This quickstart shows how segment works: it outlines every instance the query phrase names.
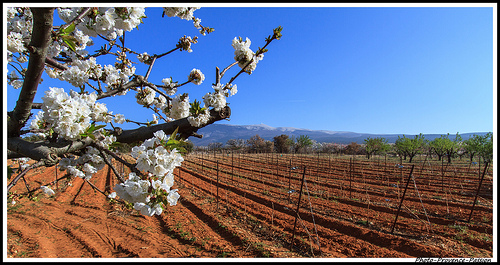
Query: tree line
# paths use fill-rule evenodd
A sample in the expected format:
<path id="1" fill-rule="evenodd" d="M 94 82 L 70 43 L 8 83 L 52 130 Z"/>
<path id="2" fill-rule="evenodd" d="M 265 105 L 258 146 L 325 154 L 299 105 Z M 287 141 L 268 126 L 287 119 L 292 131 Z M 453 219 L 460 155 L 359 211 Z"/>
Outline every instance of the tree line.
<path id="1" fill-rule="evenodd" d="M 431 140 L 426 139 L 422 133 L 413 137 L 399 136 L 395 143 L 388 143 L 388 140 L 382 137 L 368 138 L 364 139 L 363 145 L 355 142 L 349 144 L 327 143 L 326 142 L 320 143 L 312 139 L 306 135 L 301 135 L 296 137 L 283 134 L 274 137 L 272 141 L 264 139 L 257 134 L 248 139 L 230 139 L 224 144 L 220 142 L 210 143 L 205 149 L 212 151 L 222 151 L 227 150 L 251 153 L 268 153 L 272 152 L 281 153 L 321 153 L 355 155 L 365 155 L 369 159 L 375 155 L 388 155 L 397 156 L 406 161 L 411 163 L 414 157 L 418 155 L 427 155 L 431 157 L 435 157 L 440 161 L 446 159 L 449 164 L 455 158 L 461 158 L 465 156 L 471 161 L 475 158 L 485 161 L 492 161 L 493 157 L 493 134 L 490 132 L 484 135 L 475 135 L 465 140 L 457 133 L 453 140 L 449 133 L 438 138 Z M 200 146 L 193 149 L 202 149 Z"/>

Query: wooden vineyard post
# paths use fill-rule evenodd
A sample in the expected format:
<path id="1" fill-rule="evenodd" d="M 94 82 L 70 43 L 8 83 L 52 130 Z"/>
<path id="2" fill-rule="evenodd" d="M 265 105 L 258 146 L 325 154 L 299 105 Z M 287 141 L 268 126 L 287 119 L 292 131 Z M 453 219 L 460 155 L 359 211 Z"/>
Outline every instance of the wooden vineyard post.
<path id="1" fill-rule="evenodd" d="M 349 167 L 349 198 L 352 198 L 352 169 L 353 167 L 352 158 L 350 158 Z"/>
<path id="2" fill-rule="evenodd" d="M 442 171 L 441 178 L 442 176 L 441 181 L 441 187 L 443 192 L 444 190 L 444 169 L 443 162 L 444 164 L 444 159 L 442 156 L 442 158 L 441 162 L 442 160 L 441 171 Z"/>
<path id="3" fill-rule="evenodd" d="M 408 177 L 404 191 L 399 205 L 398 210 L 396 214 L 394 222 L 391 230 L 391 234 L 393 234 L 394 229 L 400 212 L 402 204 L 404 200 L 405 194 L 407 190 L 410 179 L 412 176 L 413 171 L 414 167 L 414 165 L 413 164 L 410 173 Z"/>
<path id="4" fill-rule="evenodd" d="M 235 150 L 231 151 L 231 175 L 232 183 L 234 186 L 234 151 Z"/>
<path id="5" fill-rule="evenodd" d="M 290 158 L 289 162 L 290 160 L 289 171 L 289 177 L 288 194 L 289 204 L 291 201 L 290 202 L 291 190 L 290 192 L 291 185 L 291 176 L 292 166 L 291 161 L 292 161 Z"/>
<path id="6" fill-rule="evenodd" d="M 298 215 L 299 217 L 299 213 L 301 198 L 304 183 L 306 168 L 306 166 L 304 166 L 303 177 L 302 176 L 302 181 L 300 189 L 298 201 L 296 210 L 296 214 L 294 224 L 292 238 L 291 237 L 290 251 L 292 251 L 293 243 L 294 243 L 295 231 L 297 219 Z"/>
<path id="7" fill-rule="evenodd" d="M 57 182 L 58 178 L 58 164 L 56 164 L 55 167 L 55 175 L 56 179 L 55 177 L 56 183 L 55 183 L 56 185 L 56 189 L 58 189 L 58 180 Z"/>
<path id="8" fill-rule="evenodd" d="M 218 159 L 216 163 L 217 165 L 217 177 L 216 194 L 216 200 L 217 210 L 218 212 L 219 204 L 219 164 Z"/>
<path id="9" fill-rule="evenodd" d="M 279 158 L 277 155 L 276 162 L 276 181 L 279 182 Z"/>
<path id="10" fill-rule="evenodd" d="M 476 204 L 478 195 L 484 178 L 486 171 L 488 167 L 488 162 L 486 162 L 485 165 L 485 167 L 479 183 L 478 188 L 476 192 L 475 198 L 473 204 L 468 220 L 468 223 L 470 223 L 471 218 L 473 214 L 474 209 Z"/>

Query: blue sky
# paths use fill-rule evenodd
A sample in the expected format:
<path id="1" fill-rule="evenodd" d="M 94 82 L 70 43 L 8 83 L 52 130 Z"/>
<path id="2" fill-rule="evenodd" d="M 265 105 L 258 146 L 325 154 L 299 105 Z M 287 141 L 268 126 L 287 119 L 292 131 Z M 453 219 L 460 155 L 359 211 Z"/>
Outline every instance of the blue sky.
<path id="1" fill-rule="evenodd" d="M 189 93 L 191 101 L 201 98 L 206 92 L 212 91 L 211 85 L 215 79 L 215 67 L 224 68 L 233 62 L 234 52 L 230 42 L 235 37 L 249 38 L 252 42 L 251 49 L 255 51 L 265 44 L 265 39 L 278 26 L 283 26 L 282 39 L 271 43 L 265 56 L 252 75 L 242 74 L 234 82 L 238 87 L 238 94 L 228 98 L 232 112 L 231 120 L 218 123 L 239 125 L 264 124 L 275 127 L 291 127 L 311 129 L 383 134 L 401 133 L 408 134 L 447 134 L 494 131 L 496 115 L 496 55 L 496 40 L 492 7 L 336 7 L 329 6 L 299 7 L 270 6 L 250 4 L 239 6 L 235 4 L 230 7 L 218 6 L 214 7 L 204 6 L 193 14 L 202 20 L 202 25 L 215 28 L 215 32 L 202 37 L 189 21 L 167 17 L 161 18 L 162 8 L 150 8 L 138 30 L 126 34 L 126 45 L 136 51 L 160 54 L 173 48 L 182 35 L 199 36 L 198 43 L 194 44 L 192 53 L 176 52 L 157 61 L 149 81 L 160 85 L 162 78 L 171 77 L 182 84 L 193 68 L 201 69 L 206 78 L 202 85 L 184 85 L 179 91 Z M 121 113 L 130 119 L 140 121 L 151 120 L 153 112 L 134 103 L 134 93 L 130 91 L 127 96 L 104 101 L 113 113 Z M 44 77 L 45 82 L 40 86 L 35 102 L 40 102 L 44 90 L 52 86 L 64 87 L 68 92 L 75 87 Z M 13 110 L 19 91 L 8 86 L 7 110 Z M 226 82 L 240 69 L 234 66 L 221 81 Z M 145 74 L 146 68 L 138 67 L 136 74 Z M 101 48 L 97 42 L 89 51 Z M 122 128 L 136 128 L 131 124 Z"/>

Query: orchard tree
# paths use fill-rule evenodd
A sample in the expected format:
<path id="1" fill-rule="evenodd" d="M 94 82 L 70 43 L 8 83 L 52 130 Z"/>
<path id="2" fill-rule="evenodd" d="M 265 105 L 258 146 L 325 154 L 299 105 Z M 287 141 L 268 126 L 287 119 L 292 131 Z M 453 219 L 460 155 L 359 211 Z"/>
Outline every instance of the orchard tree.
<path id="1" fill-rule="evenodd" d="M 262 138 L 257 134 L 256 134 L 246 141 L 247 146 L 249 151 L 252 152 L 272 152 L 274 148 L 274 146 L 273 142 L 266 140 Z"/>
<path id="2" fill-rule="evenodd" d="M 275 136 L 273 139 L 274 147 L 277 153 L 289 153 L 291 146 L 293 146 L 293 141 L 288 135 L 282 134 L 283 135 Z"/>
<path id="3" fill-rule="evenodd" d="M 367 157 L 367 159 L 370 159 L 370 156 L 376 154 L 382 154 L 386 152 L 390 149 L 390 145 L 388 144 L 388 140 L 382 137 L 373 138 L 369 137 L 368 138 L 364 140 Z"/>
<path id="4" fill-rule="evenodd" d="M 310 147 L 312 146 L 314 142 L 310 138 L 308 135 L 299 135 L 295 141 L 294 147 L 295 153 L 304 152 L 306 152 L 308 147 Z"/>
<path id="5" fill-rule="evenodd" d="M 486 135 L 482 136 L 478 135 L 474 135 L 468 139 L 464 141 L 464 148 L 466 152 L 469 156 L 470 161 L 472 162 L 475 155 L 480 153 L 485 145 L 492 136 L 492 135 L 493 134 L 489 133 Z"/>
<path id="6" fill-rule="evenodd" d="M 355 142 L 351 142 L 351 143 L 347 145 L 344 149 L 345 153 L 347 154 L 354 155 L 361 154 L 363 151 L 363 147 L 359 144 Z"/>
<path id="7" fill-rule="evenodd" d="M 341 148 L 342 148 L 339 144 L 335 143 L 329 143 L 324 142 L 322 145 L 321 152 L 326 153 L 336 153 L 340 152 Z"/>
<path id="8" fill-rule="evenodd" d="M 281 38 L 281 27 L 276 28 L 265 40 L 262 47 L 255 51 L 250 49 L 251 40 L 235 37 L 232 42 L 234 61 L 221 71 L 217 66 L 211 89 L 201 99 L 192 101 L 187 92 L 181 92 L 181 86 L 200 85 L 205 81 L 205 76 L 198 68 L 186 73 L 186 79 L 179 81 L 167 76 L 161 80 L 149 80 L 156 62 L 175 52 L 193 52 L 192 45 L 197 43 L 198 36 L 181 36 L 176 44 L 163 43 L 161 53 L 150 54 L 145 51 L 131 49 L 126 37 L 129 32 L 140 28 L 140 23 L 148 23 L 144 7 L 100 7 L 42 8 L 14 6 L 5 9 L 7 55 L 9 72 L 7 76 L 9 89 L 18 89 L 19 93 L 15 108 L 7 112 L 7 156 L 12 159 L 29 158 L 36 161 L 11 180 L 7 187 L 8 192 L 31 168 L 57 166 L 73 177 L 83 178 L 87 182 L 95 173 L 106 165 L 112 169 L 120 183 L 114 186 L 114 193 L 104 195 L 123 201 L 145 215 L 161 214 L 167 205 L 175 205 L 179 197 L 177 190 L 171 188 L 174 183 L 173 170 L 183 162 L 182 147 L 188 137 L 202 137 L 196 132 L 201 128 L 230 117 L 231 111 L 225 99 L 238 91 L 234 80 L 243 73 L 251 74 L 262 59 L 270 43 Z M 119 102 L 126 93 L 134 93 L 138 108 L 145 107 L 153 114 L 153 121 L 130 120 L 117 110 L 111 110 L 101 101 L 105 99 Z M 192 22 L 203 37 L 215 30 L 201 25 L 201 19 L 194 16 L 195 7 L 164 7 L 162 16 L 164 20 L 176 17 Z M 131 155 L 137 160 L 130 164 L 116 155 L 117 145 L 139 143 L 131 148 Z M 41 77 L 44 72 L 51 78 L 58 79 L 67 83 L 64 87 L 45 87 Z M 132 171 L 126 178 L 119 175 L 111 163 L 112 158 L 123 164 Z M 236 64 L 240 69 L 226 81 L 222 83 L 222 79 Z M 32 142 L 21 137 L 30 133 L 42 136 L 40 140 Z M 45 91 L 41 102 L 34 102 L 35 96 L 39 91 Z M 128 123 L 137 128 L 124 130 L 116 125 Z M 96 43 L 103 43 L 100 49 L 88 51 L 90 46 Z M 55 15 L 62 19 L 63 23 L 58 25 L 53 24 Z M 50 187 L 40 186 L 48 194 L 54 194 Z M 15 199 L 16 194 L 9 193 L 8 201 Z M 140 65 L 144 72 L 137 72 L 135 65 Z M 114 60 L 114 64 L 100 64 Z M 152 31 L 151 38 L 158 38 Z"/>
<path id="9" fill-rule="evenodd" d="M 462 144 L 462 138 L 459 134 L 458 132 L 457 132 L 454 140 L 450 142 L 449 143 L 446 147 L 446 152 L 448 159 L 448 163 L 451 163 L 451 159 L 456 156 L 458 152 L 461 148 Z M 448 132 L 447 137 L 449 137 L 449 133 Z"/>
<path id="10" fill-rule="evenodd" d="M 413 138 L 407 138 L 404 134 L 402 138 L 398 136 L 398 138 L 395 142 L 395 146 L 396 152 L 399 156 L 403 155 L 405 160 L 407 156 L 408 158 L 409 156 L 409 161 L 411 164 L 413 157 L 414 157 L 418 154 L 424 152 L 426 145 L 426 141 L 424 136 L 423 136 L 421 132 L 419 135 L 414 135 L 416 136 L 412 139 Z"/>
<path id="11" fill-rule="evenodd" d="M 241 150 L 245 148 L 246 147 L 246 143 L 244 139 L 231 139 L 226 142 L 226 146 L 231 150 Z"/>
<path id="12" fill-rule="evenodd" d="M 457 151 L 460 149 L 461 145 L 462 138 L 461 137 L 457 132 L 456 136 L 454 140 L 449 139 L 449 132 L 447 135 L 443 135 L 442 134 L 440 138 L 435 138 L 434 140 L 429 143 L 429 145 L 434 153 L 439 156 L 438 157 L 438 161 L 439 159 L 441 162 L 442 157 L 446 155 L 448 158 L 448 163 L 451 163 L 451 159 L 455 156 Z"/>
<path id="13" fill-rule="evenodd" d="M 482 141 L 483 143 L 481 147 L 478 152 L 481 158 L 482 157 L 485 162 L 491 163 L 493 160 L 493 133 L 489 132 L 484 136 L 483 137 L 484 140 Z"/>
<path id="14" fill-rule="evenodd" d="M 216 152 L 214 151 L 220 152 L 223 148 L 223 143 L 219 142 L 213 142 L 208 144 L 208 150 Z"/>
<path id="15" fill-rule="evenodd" d="M 441 161 L 442 157 L 446 154 L 446 145 L 449 144 L 450 140 L 444 136 L 442 134 L 442 136 L 433 140 L 429 142 L 430 152 L 434 153 L 438 156 L 438 160 Z"/>

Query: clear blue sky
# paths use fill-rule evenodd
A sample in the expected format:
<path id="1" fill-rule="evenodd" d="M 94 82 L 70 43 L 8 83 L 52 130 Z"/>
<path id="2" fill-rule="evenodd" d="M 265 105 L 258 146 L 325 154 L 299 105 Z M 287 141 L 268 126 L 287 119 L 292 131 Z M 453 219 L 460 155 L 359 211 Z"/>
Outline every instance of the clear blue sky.
<path id="1" fill-rule="evenodd" d="M 243 74 L 234 82 L 238 87 L 238 94 L 228 98 L 232 112 L 231 120 L 218 123 L 242 125 L 263 124 L 275 127 L 291 127 L 311 129 L 383 134 L 401 133 L 408 134 L 434 134 L 484 132 L 496 130 L 496 58 L 496 37 L 494 33 L 493 7 L 284 7 L 277 4 L 273 7 L 255 7 L 254 3 L 239 7 L 202 7 L 193 14 L 202 20 L 202 25 L 215 28 L 215 32 L 202 37 L 189 21 L 167 17 L 161 18 L 162 8 L 151 8 L 146 11 L 147 17 L 136 31 L 126 35 L 126 45 L 137 51 L 160 54 L 173 48 L 182 35 L 199 36 L 199 42 L 192 47 L 193 53 L 177 52 L 157 61 L 149 80 L 160 85 L 162 78 L 169 77 L 182 83 L 193 68 L 199 68 L 207 77 L 201 86 L 190 84 L 179 89 L 189 93 L 191 101 L 201 98 L 206 92 L 212 91 L 211 85 L 215 79 L 215 67 L 224 68 L 233 62 L 234 50 L 231 45 L 232 38 L 239 36 L 251 39 L 254 52 L 265 44 L 265 38 L 272 33 L 272 29 L 281 25 L 283 38 L 268 45 L 269 50 L 252 75 Z M 104 102 L 113 113 L 122 113 L 129 119 L 141 121 L 151 120 L 153 112 L 134 103 L 134 92 L 129 92 L 126 98 L 117 97 Z M 74 88 L 69 84 L 53 81 L 46 76 L 34 102 L 40 102 L 44 90 L 51 86 L 63 87 L 68 91 Z M 19 91 L 8 87 L 7 110 L 13 110 Z M 233 67 L 222 80 L 223 84 L 238 71 L 239 67 Z M 144 75 L 147 68 L 139 67 L 136 73 Z M 101 46 L 97 43 L 89 51 L 97 50 Z M 136 128 L 132 124 L 122 128 Z"/>

